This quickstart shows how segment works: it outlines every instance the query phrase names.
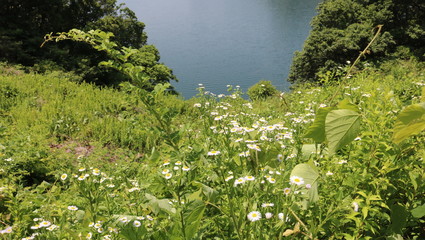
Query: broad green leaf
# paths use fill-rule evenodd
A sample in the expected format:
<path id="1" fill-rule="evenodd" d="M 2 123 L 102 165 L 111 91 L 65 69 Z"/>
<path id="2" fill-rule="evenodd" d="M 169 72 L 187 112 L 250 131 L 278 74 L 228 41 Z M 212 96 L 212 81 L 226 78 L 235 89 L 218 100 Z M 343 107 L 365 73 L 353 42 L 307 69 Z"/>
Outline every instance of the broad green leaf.
<path id="1" fill-rule="evenodd" d="M 407 124 L 417 119 L 422 117 L 425 113 L 425 102 L 422 102 L 424 103 L 410 105 L 403 109 L 397 117 L 397 121 L 399 121 L 405 124 Z"/>
<path id="2" fill-rule="evenodd" d="M 194 192 L 187 196 L 187 200 L 190 201 L 198 200 L 202 200 L 202 190 L 201 187 L 198 191 Z"/>
<path id="3" fill-rule="evenodd" d="M 205 211 L 206 206 L 204 202 L 200 200 L 197 200 L 192 202 L 188 203 L 188 207 L 184 214 L 185 230 L 186 239 L 192 239 L 195 235 L 198 229 Z"/>
<path id="4" fill-rule="evenodd" d="M 421 103 L 419 104 L 414 104 L 407 107 L 398 115 L 397 120 L 395 124 L 393 138 L 393 142 L 397 144 L 410 137 L 419 133 L 425 129 L 425 103 Z"/>
<path id="5" fill-rule="evenodd" d="M 369 210 L 369 206 L 366 206 L 362 208 L 362 211 L 363 219 L 366 219 L 367 215 L 368 217 Z"/>
<path id="6" fill-rule="evenodd" d="M 333 107 L 327 107 L 325 108 L 319 108 L 318 113 L 317 111 L 316 117 L 313 123 L 307 130 L 307 133 L 303 136 L 306 138 L 311 138 L 317 143 L 321 143 L 325 141 L 326 140 L 325 129 L 325 123 L 327 114 L 331 111 L 337 109 Z"/>
<path id="7" fill-rule="evenodd" d="M 408 215 L 409 215 L 407 211 L 403 206 L 397 205 L 393 205 L 391 208 L 391 228 L 394 233 L 402 233 L 402 229 L 406 226 L 407 222 Z"/>
<path id="8" fill-rule="evenodd" d="M 413 216 L 413 217 L 417 218 L 421 218 L 425 216 L 425 204 L 423 205 L 422 205 L 418 207 L 417 207 L 411 211 L 411 212 Z"/>
<path id="9" fill-rule="evenodd" d="M 258 152 L 257 151 L 259 163 L 260 163 L 263 165 L 270 165 L 275 164 L 277 163 L 276 158 L 276 156 L 280 153 L 279 150 L 276 149 L 264 150 L 264 148 L 262 151 Z"/>
<path id="10" fill-rule="evenodd" d="M 331 154 L 335 152 L 352 141 L 356 138 L 360 131 L 360 115 L 356 112 L 351 110 L 343 109 L 338 110 L 333 110 L 328 113 L 326 117 L 325 128 L 327 140 L 329 141 L 329 150 Z"/>
<path id="11" fill-rule="evenodd" d="M 344 109 L 351 110 L 357 112 L 359 112 L 359 108 L 354 104 L 349 101 L 348 99 L 346 99 L 342 100 L 342 101 L 338 103 L 337 107 L 339 108 L 337 109 Z"/>
<path id="12" fill-rule="evenodd" d="M 319 176 L 319 174 L 315 166 L 310 164 L 304 163 L 295 166 L 291 172 L 290 176 L 296 176 L 300 177 L 304 179 L 304 186 L 310 183 L 311 187 L 310 189 L 303 189 L 302 192 L 303 192 L 310 198 L 308 199 L 310 202 L 314 202 L 319 199 L 318 190 L 318 183 L 317 183 Z"/>
<path id="13" fill-rule="evenodd" d="M 152 209 L 153 212 L 157 214 L 158 213 L 162 210 L 170 214 L 174 214 L 176 213 L 176 209 L 172 207 L 169 203 L 169 199 L 158 199 L 154 196 L 146 193 L 145 196 L 148 201 L 149 199 L 149 205 Z"/>
<path id="14" fill-rule="evenodd" d="M 196 182 L 196 181 L 192 183 L 194 184 L 192 185 L 196 186 L 201 188 L 199 189 L 202 189 L 202 193 L 206 196 L 208 202 L 214 203 L 216 200 L 219 194 L 218 191 L 217 191 L 210 187 L 200 182 Z"/>
<path id="15" fill-rule="evenodd" d="M 76 215 L 76 220 L 81 221 L 83 220 L 86 215 L 86 212 L 83 210 L 80 209 L 76 212 L 75 217 Z"/>
<path id="16" fill-rule="evenodd" d="M 416 179 L 418 176 L 419 175 L 415 172 L 409 172 L 409 177 L 413 186 L 415 191 L 417 190 L 418 186 Z"/>
<path id="17" fill-rule="evenodd" d="M 151 153 L 149 157 L 147 159 L 151 160 L 150 161 L 150 162 L 155 163 L 157 163 L 159 158 L 160 158 L 160 152 L 157 150 L 156 149 L 154 146 L 151 151 Z"/>
<path id="18" fill-rule="evenodd" d="M 167 234 L 167 238 L 165 239 L 176 240 L 186 240 L 183 238 L 182 227 L 181 221 L 178 221 L 176 218 L 176 220 L 172 227 L 170 232 L 168 233 Z"/>
<path id="19" fill-rule="evenodd" d="M 321 145 L 319 144 L 304 144 L 301 149 L 301 154 L 298 155 L 301 155 L 303 159 L 307 159 L 307 160 L 313 155 L 321 154 L 320 153 Z M 326 149 L 324 151 L 326 154 Z"/>

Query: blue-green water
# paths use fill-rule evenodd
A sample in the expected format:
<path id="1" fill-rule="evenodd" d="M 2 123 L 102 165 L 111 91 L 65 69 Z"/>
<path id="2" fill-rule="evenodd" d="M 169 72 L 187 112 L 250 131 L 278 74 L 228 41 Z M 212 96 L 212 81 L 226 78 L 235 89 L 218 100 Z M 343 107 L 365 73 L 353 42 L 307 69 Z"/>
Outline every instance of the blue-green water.
<path id="1" fill-rule="evenodd" d="M 197 94 L 198 83 L 203 83 L 207 90 L 217 94 L 226 93 L 226 85 L 239 85 L 244 92 L 251 86 L 260 80 L 270 80 L 281 90 L 287 90 L 290 84 L 286 80 L 294 51 L 300 50 L 310 30 L 310 21 L 316 13 L 316 8 L 320 0 L 120 0 L 135 12 L 139 20 L 145 23 L 148 36 L 148 43 L 157 46 L 161 55 L 161 62 L 172 68 L 179 81 L 173 84 L 180 93 L 187 99 Z"/>

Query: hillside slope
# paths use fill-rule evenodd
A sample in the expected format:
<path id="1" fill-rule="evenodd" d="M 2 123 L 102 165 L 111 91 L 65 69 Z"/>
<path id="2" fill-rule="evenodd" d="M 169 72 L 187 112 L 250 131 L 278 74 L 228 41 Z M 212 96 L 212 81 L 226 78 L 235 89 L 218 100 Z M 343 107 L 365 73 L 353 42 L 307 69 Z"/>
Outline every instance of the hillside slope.
<path id="1" fill-rule="evenodd" d="M 72 83 L 72 77 L 62 73 L 42 75 L 12 71 L 0 75 L 0 210 L 1 236 L 7 239 L 187 239 L 282 239 L 285 235 L 298 239 L 424 239 L 425 233 L 423 227 L 425 203 L 424 135 L 420 130 L 424 129 L 425 108 L 422 94 L 425 83 L 424 66 L 412 60 L 386 63 L 381 69 L 367 69 L 340 83 L 329 83 L 322 86 L 303 84 L 294 86 L 292 91 L 254 102 L 243 99 L 238 88 L 230 88 L 227 94 L 213 96 L 201 87 L 198 97 L 184 101 L 175 96 L 156 94 L 154 104 L 148 107 L 140 102 L 141 92 L 130 85 L 122 85 L 120 90 L 98 88 L 92 85 Z"/>

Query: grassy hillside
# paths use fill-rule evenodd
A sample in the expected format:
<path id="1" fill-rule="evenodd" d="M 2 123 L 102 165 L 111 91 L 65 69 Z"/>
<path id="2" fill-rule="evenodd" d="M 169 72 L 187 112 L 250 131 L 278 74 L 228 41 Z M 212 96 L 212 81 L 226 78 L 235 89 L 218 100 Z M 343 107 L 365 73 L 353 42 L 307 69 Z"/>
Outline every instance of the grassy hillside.
<path id="1" fill-rule="evenodd" d="M 379 69 L 367 69 L 339 83 L 327 83 L 321 86 L 297 85 L 291 91 L 253 102 L 242 98 L 239 89 L 230 86 L 228 94 L 213 95 L 201 87 L 199 96 L 186 101 L 159 91 L 149 96 L 151 104 L 147 106 L 140 101 L 144 93 L 126 83 L 118 90 L 73 83 L 73 76 L 58 72 L 42 75 L 1 68 L 0 80 L 0 226 L 2 239 L 178 239 L 425 239 L 425 203 L 424 134 L 425 105 L 422 91 L 425 81 L 425 66 L 414 61 L 391 62 Z"/>

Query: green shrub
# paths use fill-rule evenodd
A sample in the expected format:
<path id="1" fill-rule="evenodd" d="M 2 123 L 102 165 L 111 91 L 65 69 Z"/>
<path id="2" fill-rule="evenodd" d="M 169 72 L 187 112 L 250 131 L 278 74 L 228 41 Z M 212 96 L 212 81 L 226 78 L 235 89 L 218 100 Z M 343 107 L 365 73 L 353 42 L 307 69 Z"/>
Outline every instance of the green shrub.
<path id="1" fill-rule="evenodd" d="M 258 100 L 265 99 L 278 93 L 278 91 L 275 86 L 272 85 L 271 81 L 260 80 L 257 84 L 256 84 L 249 88 L 247 93 L 250 99 L 253 100 Z"/>

